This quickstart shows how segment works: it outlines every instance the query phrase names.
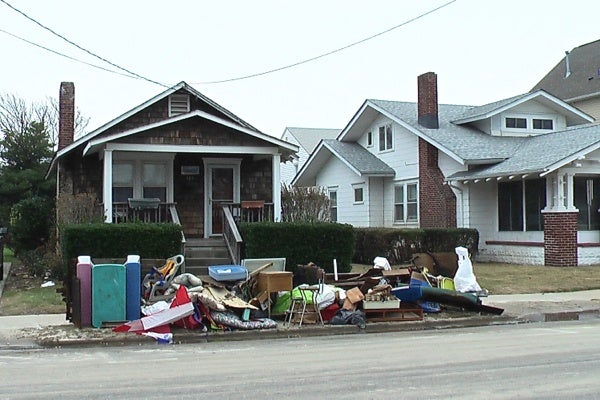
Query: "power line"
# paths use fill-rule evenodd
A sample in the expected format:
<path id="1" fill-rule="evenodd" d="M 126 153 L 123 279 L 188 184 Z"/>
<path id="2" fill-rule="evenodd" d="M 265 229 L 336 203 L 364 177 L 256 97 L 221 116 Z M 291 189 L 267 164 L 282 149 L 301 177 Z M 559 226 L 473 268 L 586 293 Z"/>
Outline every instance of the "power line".
<path id="1" fill-rule="evenodd" d="M 280 67 L 257 73 L 234 78 L 203 82 L 197 82 L 193 84 L 216 84 L 242 80 L 265 75 L 287 69 L 311 62 L 342 51 L 352 47 L 363 43 L 390 32 L 394 30 L 416 21 L 428 15 L 436 12 L 457 1 L 458 0 L 452 0 L 444 4 L 419 15 L 390 28 L 358 41 L 325 53 L 300 61 Z"/>
<path id="2" fill-rule="evenodd" d="M 4 0 L 0 0 L 0 1 L 13 10 L 39 26 L 72 45 L 94 57 L 99 59 L 104 62 L 114 67 L 138 78 L 149 82 L 158 85 L 165 87 L 169 87 L 169 86 L 159 82 L 153 80 L 138 74 L 114 63 L 86 49 L 63 36 L 59 34 L 50 28 L 44 25 L 35 19 L 29 16 L 25 13 L 16 8 Z"/>
<path id="3" fill-rule="evenodd" d="M 4 30 L 0 28 L 0 32 L 4 33 L 10 36 L 47 51 L 57 55 L 95 68 L 127 77 L 135 79 L 140 79 L 135 76 L 121 72 L 113 70 L 81 60 L 59 52 L 46 47 Z"/>

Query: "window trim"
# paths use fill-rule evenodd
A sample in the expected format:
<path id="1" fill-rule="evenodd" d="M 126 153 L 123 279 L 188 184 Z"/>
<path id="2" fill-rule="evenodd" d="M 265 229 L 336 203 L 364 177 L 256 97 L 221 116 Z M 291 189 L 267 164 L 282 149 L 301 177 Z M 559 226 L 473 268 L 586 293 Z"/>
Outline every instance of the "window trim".
<path id="1" fill-rule="evenodd" d="M 535 229 L 529 229 L 527 225 L 531 225 L 531 220 L 529 224 L 528 223 L 527 195 L 528 191 L 527 182 L 531 182 L 534 180 L 528 180 L 524 180 L 509 182 L 498 182 L 496 186 L 497 217 L 497 226 L 498 232 L 538 232 L 543 231 L 543 220 L 542 213 L 543 207 L 537 212 L 541 222 L 541 230 Z M 519 199 L 519 208 L 518 208 L 520 220 L 520 229 L 502 229 L 501 226 L 504 225 L 501 221 L 500 215 L 501 211 L 500 198 L 500 187 L 509 184 L 514 184 L 519 183 L 520 198 Z M 543 189 L 539 193 L 547 197 L 546 180 L 543 178 L 536 178 L 543 182 Z M 548 203 L 548 199 L 546 198 L 545 202 Z"/>
<path id="2" fill-rule="evenodd" d="M 543 133 L 552 132 L 556 130 L 557 122 L 557 116 L 550 114 L 511 114 L 502 114 L 502 127 L 501 129 L 507 132 L 532 133 Z M 524 119 L 526 122 L 526 128 L 515 128 L 507 127 L 507 120 L 512 118 L 513 119 Z M 552 129 L 548 129 L 534 128 L 534 120 L 547 120 L 552 121 Z"/>
<path id="3" fill-rule="evenodd" d="M 117 153 L 113 155 L 113 164 L 123 164 L 128 163 L 133 165 L 133 198 L 143 198 L 143 191 L 144 187 L 143 176 L 143 168 L 144 164 L 162 164 L 165 168 L 166 192 L 166 202 L 171 204 L 174 200 L 173 166 L 174 154 L 170 153 L 158 154 L 153 155 L 145 154 L 137 154 Z M 115 187 L 114 180 L 111 184 L 111 188 Z"/>
<path id="4" fill-rule="evenodd" d="M 394 137 L 393 124 L 390 122 L 378 126 L 378 149 L 380 153 L 389 152 L 394 150 Z M 383 142 L 382 141 L 382 128 L 384 129 L 383 134 L 384 132 Z M 390 147 L 387 147 L 388 143 L 388 133 L 389 135 L 389 141 Z M 382 142 L 384 147 L 382 149 Z"/>
<path id="5" fill-rule="evenodd" d="M 419 189 L 418 180 L 409 180 L 411 181 L 395 182 L 394 181 L 392 199 L 393 204 L 392 211 L 392 220 L 394 224 L 419 224 L 419 210 L 420 206 L 419 195 Z M 408 186 L 414 186 L 415 188 L 416 198 L 414 202 L 409 202 Z M 409 204 L 416 204 L 416 214 L 414 219 L 409 219 Z M 402 219 L 396 219 L 396 205 L 402 205 L 403 209 Z M 396 200 L 396 187 L 402 187 L 402 199 L 401 203 Z"/>
<path id="6" fill-rule="evenodd" d="M 338 187 L 336 186 L 334 187 L 329 187 L 328 190 L 328 196 L 330 203 L 329 205 L 330 219 L 331 222 L 337 222 L 338 220 L 338 203 L 337 199 L 338 191 Z M 331 194 L 335 192 L 335 205 L 332 205 L 331 198 Z M 330 210 L 335 209 L 335 218 L 332 218 L 332 214 Z"/>
<path id="7" fill-rule="evenodd" d="M 356 205 L 360 205 L 365 203 L 365 185 L 361 183 L 362 184 L 354 184 L 352 185 L 353 191 L 352 190 L 353 196 L 353 204 Z M 360 191 L 360 200 L 357 200 L 357 191 Z"/>

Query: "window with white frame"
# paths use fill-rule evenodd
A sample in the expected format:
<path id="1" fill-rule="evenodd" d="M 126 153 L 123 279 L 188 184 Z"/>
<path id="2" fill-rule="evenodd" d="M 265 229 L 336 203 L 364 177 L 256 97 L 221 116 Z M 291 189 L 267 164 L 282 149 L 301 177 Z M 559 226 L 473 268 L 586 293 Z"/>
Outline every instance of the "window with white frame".
<path id="1" fill-rule="evenodd" d="M 112 190 L 113 202 L 120 203 L 127 202 L 129 198 L 158 198 L 163 202 L 167 202 L 172 201 L 172 160 L 156 157 L 151 159 L 119 159 L 114 161 L 112 169 Z"/>
<path id="2" fill-rule="evenodd" d="M 407 183 L 398 183 L 394 185 L 394 223 L 418 222 L 418 187 L 416 182 L 409 182 Z"/>
<path id="3" fill-rule="evenodd" d="M 379 127 L 379 151 L 385 151 L 393 149 L 393 137 L 392 124 L 390 123 Z"/>
<path id="4" fill-rule="evenodd" d="M 373 136 L 372 131 L 369 131 L 367 134 L 367 147 L 372 147 L 373 145 Z"/>
<path id="5" fill-rule="evenodd" d="M 330 221 L 333 222 L 337 222 L 337 189 L 329 189 L 329 201 Z"/>
<path id="6" fill-rule="evenodd" d="M 553 130 L 553 120 L 551 119 L 535 118 L 532 121 L 533 129 L 538 130 Z"/>
<path id="7" fill-rule="evenodd" d="M 505 127 L 511 129 L 527 129 L 527 120 L 526 118 L 516 117 L 506 117 L 505 120 Z"/>
<path id="8" fill-rule="evenodd" d="M 543 217 L 541 211 L 545 206 L 546 202 L 546 183 L 545 179 L 532 179 L 522 181 L 502 182 L 498 183 L 498 222 L 500 231 L 543 231 Z"/>
<path id="9" fill-rule="evenodd" d="M 354 204 L 360 204 L 364 203 L 364 187 L 362 186 L 355 186 L 353 187 L 354 199 Z"/>

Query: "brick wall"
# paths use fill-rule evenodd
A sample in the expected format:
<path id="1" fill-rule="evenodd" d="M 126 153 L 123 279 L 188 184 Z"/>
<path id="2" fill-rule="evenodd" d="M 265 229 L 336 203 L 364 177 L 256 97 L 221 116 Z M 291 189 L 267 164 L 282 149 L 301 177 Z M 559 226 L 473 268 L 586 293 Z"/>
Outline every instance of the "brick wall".
<path id="1" fill-rule="evenodd" d="M 438 166 L 438 152 L 437 148 L 419 138 L 419 184 L 420 228 L 430 228 L 434 227 L 449 228 L 456 227 L 456 198 L 450 187 L 444 184 L 444 176 Z"/>
<path id="2" fill-rule="evenodd" d="M 437 74 L 429 72 L 418 76 L 418 123 L 422 126 L 431 129 L 439 129 L 438 112 Z"/>
<path id="3" fill-rule="evenodd" d="M 544 263 L 548 266 L 578 266 L 577 234 L 577 226 L 578 212 L 561 212 L 559 213 L 544 213 Z"/>

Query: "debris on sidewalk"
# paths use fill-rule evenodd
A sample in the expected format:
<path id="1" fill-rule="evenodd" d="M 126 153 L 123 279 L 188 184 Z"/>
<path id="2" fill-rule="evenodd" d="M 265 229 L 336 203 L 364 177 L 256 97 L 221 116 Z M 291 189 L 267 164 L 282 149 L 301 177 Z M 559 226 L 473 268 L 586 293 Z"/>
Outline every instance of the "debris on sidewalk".
<path id="1" fill-rule="evenodd" d="M 287 329 L 299 329 L 306 324 L 354 325 L 362 329 L 373 322 L 412 321 L 423 320 L 426 314 L 443 312 L 449 307 L 498 315 L 502 313 L 502 309 L 482 305 L 479 294 L 483 292 L 475 280 L 467 249 L 456 248 L 455 266 L 440 267 L 434 264 L 428 267 L 414 263 L 410 266 L 392 268 L 384 257 L 375 257 L 373 268 L 362 274 L 329 274 L 313 263 L 298 266 L 292 271 L 271 270 L 273 263 L 267 263 L 251 271 L 237 265 L 214 266 L 209 268 L 209 274 L 200 276 L 181 272 L 179 266 L 185 262 L 182 255 L 167 258 L 163 267 L 154 267 L 142 279 L 140 266 L 134 265 L 139 256 L 129 256 L 123 267 L 123 280 L 133 279 L 133 283 L 123 282 L 106 290 L 116 290 L 112 297 L 119 297 L 118 307 L 124 307 L 134 300 L 140 307 L 136 313 L 127 312 L 128 318 L 105 320 L 102 325 L 118 333 L 130 332 L 154 338 L 161 343 L 173 343 L 172 326 L 204 333 L 212 331 Z M 84 260 L 88 263 L 78 264 L 81 279 L 76 280 L 78 304 L 73 304 L 73 313 L 81 328 L 89 325 L 81 323 L 86 308 L 97 309 L 88 304 L 97 300 L 90 289 L 85 289 L 84 285 L 90 285 L 95 266 L 89 258 Z M 470 284 L 465 293 L 455 288 L 457 276 Z M 139 282 L 137 300 L 129 295 L 136 281 Z M 447 276 L 449 271 L 454 271 L 455 276 Z M 438 271 L 438 275 L 432 275 L 430 271 Z"/>

